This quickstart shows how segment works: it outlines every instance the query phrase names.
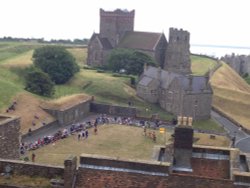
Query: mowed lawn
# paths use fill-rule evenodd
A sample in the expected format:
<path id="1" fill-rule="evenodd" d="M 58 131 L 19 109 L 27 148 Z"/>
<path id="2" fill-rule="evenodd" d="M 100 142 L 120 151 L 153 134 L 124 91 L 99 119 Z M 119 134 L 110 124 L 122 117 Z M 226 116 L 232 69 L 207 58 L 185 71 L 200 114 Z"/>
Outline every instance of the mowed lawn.
<path id="1" fill-rule="evenodd" d="M 93 129 L 89 129 L 89 137 L 90 138 L 78 141 L 76 134 L 65 139 L 60 140 L 53 144 L 50 144 L 34 151 L 36 155 L 36 162 L 41 163 L 57 165 L 63 165 L 64 160 L 69 156 L 72 155 L 80 156 L 83 153 L 92 154 L 96 154 L 113 157 L 117 157 L 125 159 L 150 160 L 152 160 L 153 153 L 153 149 L 154 145 L 164 145 L 164 136 L 157 131 L 155 131 L 157 138 L 155 144 L 151 138 L 143 136 L 143 128 L 139 127 L 128 126 L 122 125 L 103 125 L 98 127 L 98 134 L 94 136 Z M 31 156 L 32 151 L 28 153 Z M 169 135 L 167 137 L 169 138 L 170 133 L 166 133 Z M 152 132 L 154 130 L 147 130 Z"/>
<path id="2" fill-rule="evenodd" d="M 63 165 L 64 160 L 71 155 L 79 156 L 84 153 L 90 154 L 94 154 L 112 157 L 116 157 L 122 159 L 149 160 L 153 160 L 153 149 L 155 145 L 165 145 L 165 140 L 167 144 L 168 143 L 173 142 L 172 136 L 173 130 L 166 129 L 166 134 L 159 133 L 159 130 L 147 129 L 147 133 L 155 131 L 156 135 L 156 142 L 153 142 L 153 140 L 147 136 L 144 136 L 144 131 L 142 127 L 138 127 L 122 125 L 102 125 L 98 127 L 98 134 L 94 136 L 93 128 L 89 130 L 89 137 L 90 138 L 78 141 L 77 134 L 68 137 L 68 138 L 60 140 L 52 144 L 47 145 L 36 150 L 28 152 L 30 160 L 33 151 L 36 155 L 36 161 L 34 162 L 55 165 Z M 195 133 L 194 136 L 196 140 L 194 144 L 199 145 L 204 145 L 217 146 L 228 147 L 230 142 L 229 139 L 223 136 L 215 136 L 215 139 L 211 139 L 209 134 Z M 164 138 L 165 134 L 167 136 Z"/>

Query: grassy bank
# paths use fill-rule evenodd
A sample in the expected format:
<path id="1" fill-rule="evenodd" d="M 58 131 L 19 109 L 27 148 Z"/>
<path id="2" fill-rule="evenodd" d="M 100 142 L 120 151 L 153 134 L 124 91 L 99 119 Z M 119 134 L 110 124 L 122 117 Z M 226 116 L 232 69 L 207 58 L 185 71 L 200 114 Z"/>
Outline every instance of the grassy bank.
<path id="1" fill-rule="evenodd" d="M 129 87 L 130 79 L 122 77 L 114 77 L 109 73 L 100 73 L 94 70 L 81 69 L 69 82 L 63 85 L 57 85 L 55 94 L 52 98 L 58 98 L 69 95 L 80 93 L 86 94 L 94 96 L 96 101 L 104 103 L 110 103 L 125 106 L 127 106 L 129 101 L 136 107 L 139 109 L 139 115 L 149 117 L 153 114 L 158 114 L 161 119 L 169 120 L 173 117 L 163 110 L 157 105 L 147 103 L 136 96 L 135 88 Z M 39 45 L 37 44 L 29 45 L 20 43 L 20 44 L 11 43 L 11 44 L 4 43 L 0 45 L 0 49 L 2 50 L 2 54 L 9 54 L 5 59 L 0 60 L 0 87 L 5 89 L 0 91 L 0 95 L 5 99 L 0 101 L 0 108 L 3 112 L 10 104 L 19 93 L 24 92 L 24 86 L 23 77 L 21 69 L 31 64 L 32 60 L 31 61 L 33 50 Z M 214 65 L 215 61 L 199 56 L 192 56 L 192 70 L 194 74 L 202 74 Z M 81 68 L 86 62 L 87 51 L 86 48 L 71 48 L 73 47 L 67 49 L 73 54 L 76 59 Z M 39 96 L 32 95 L 32 100 L 33 102 L 35 97 L 38 100 L 45 99 Z M 23 46 L 25 50 L 17 50 Z M 15 54 L 9 55 L 14 50 Z"/>
<path id="2" fill-rule="evenodd" d="M 213 101 L 213 105 L 220 110 L 241 124 L 248 129 L 250 129 L 250 123 L 249 119 L 250 115 L 250 104 L 249 100 L 250 96 L 250 86 L 245 82 L 243 78 L 242 78 L 226 64 L 222 64 L 224 65 L 216 71 L 211 80 L 211 82 L 214 92 Z"/>

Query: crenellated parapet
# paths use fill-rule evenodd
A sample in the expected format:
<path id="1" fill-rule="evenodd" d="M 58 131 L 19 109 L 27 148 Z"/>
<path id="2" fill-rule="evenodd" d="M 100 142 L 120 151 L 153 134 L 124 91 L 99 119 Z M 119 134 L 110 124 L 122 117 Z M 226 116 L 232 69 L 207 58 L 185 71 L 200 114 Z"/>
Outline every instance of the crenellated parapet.
<path id="1" fill-rule="evenodd" d="M 186 43 L 184 44 L 189 45 L 190 37 L 190 33 L 187 31 L 182 29 L 170 28 L 169 31 L 169 44 L 174 43 Z"/>

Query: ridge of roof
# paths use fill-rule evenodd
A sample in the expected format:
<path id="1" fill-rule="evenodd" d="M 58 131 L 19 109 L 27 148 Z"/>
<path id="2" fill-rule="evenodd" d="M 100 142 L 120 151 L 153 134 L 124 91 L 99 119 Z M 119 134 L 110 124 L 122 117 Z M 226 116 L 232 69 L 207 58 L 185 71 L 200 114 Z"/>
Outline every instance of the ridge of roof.
<path id="1" fill-rule="evenodd" d="M 127 31 L 123 37 L 120 41 L 118 45 L 118 47 L 125 48 L 129 48 L 141 50 L 154 51 L 156 46 L 160 40 L 162 35 L 165 35 L 162 33 L 144 32 L 140 31 Z"/>

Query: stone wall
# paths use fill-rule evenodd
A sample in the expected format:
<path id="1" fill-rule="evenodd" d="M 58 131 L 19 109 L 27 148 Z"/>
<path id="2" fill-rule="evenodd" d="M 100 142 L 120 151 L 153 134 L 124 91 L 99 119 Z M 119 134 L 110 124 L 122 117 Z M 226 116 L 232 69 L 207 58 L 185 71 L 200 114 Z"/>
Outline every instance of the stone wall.
<path id="1" fill-rule="evenodd" d="M 173 174 L 167 177 L 161 176 L 153 176 L 142 174 L 131 173 L 99 170 L 95 169 L 79 169 L 78 181 L 75 188 L 89 187 L 94 188 L 106 187 L 113 188 L 121 187 L 126 188 L 246 188 L 245 186 L 235 185 L 231 180 L 215 179 L 204 178 L 197 176 L 191 176 L 185 175 Z"/>
<path id="2" fill-rule="evenodd" d="M 212 101 L 212 91 L 210 90 L 205 91 L 204 89 L 204 91 L 196 94 L 197 93 L 188 93 L 182 98 L 184 99 L 183 102 L 183 116 L 192 117 L 193 117 L 194 120 L 205 120 L 210 118 L 211 107 Z"/>
<path id="3" fill-rule="evenodd" d="M 167 41 L 165 37 L 165 35 L 162 35 L 158 44 L 155 49 L 155 53 L 154 58 L 159 64 L 161 68 L 164 68 L 165 54 L 167 46 Z"/>
<path id="4" fill-rule="evenodd" d="M 138 162 L 117 160 L 116 158 L 101 157 L 96 155 L 86 155 L 82 155 L 77 177 L 76 188 L 87 187 L 96 188 L 103 187 L 107 187 L 111 188 L 115 187 L 146 188 L 150 188 L 154 187 L 159 188 L 191 188 L 195 187 L 200 188 L 209 188 L 207 187 L 220 188 L 224 187 L 231 188 L 240 188 L 240 186 L 234 185 L 233 181 L 228 180 L 224 179 L 219 179 L 205 178 L 200 176 L 196 176 L 184 174 L 171 173 L 170 163 L 158 162 Z"/>
<path id="5" fill-rule="evenodd" d="M 7 185 L 0 185 L 0 188 L 28 188 L 25 186 L 21 186 Z"/>
<path id="6" fill-rule="evenodd" d="M 118 9 L 117 9 L 114 11 L 106 11 L 102 9 L 100 9 L 100 32 L 101 37 L 104 37 L 108 38 L 112 46 L 114 47 L 118 44 L 117 43 L 123 36 L 126 31 L 133 31 L 134 29 L 134 18 L 135 12 L 134 10 L 130 11 L 125 11 Z"/>
<path id="7" fill-rule="evenodd" d="M 2 115 L 0 115 L 0 158 L 13 159 L 19 159 L 20 154 L 19 156 L 20 137 L 20 131 L 19 133 L 20 127 L 20 118 L 18 117 L 14 117 Z"/>
<path id="8" fill-rule="evenodd" d="M 189 42 L 190 38 L 190 33 L 181 29 L 180 30 L 172 28 L 170 28 L 169 31 L 169 44 L 168 42 L 165 58 L 164 69 L 168 71 L 183 74 L 190 74 L 191 72 L 191 67 L 190 52 L 189 48 L 190 48 Z"/>
<path id="9" fill-rule="evenodd" d="M 38 164 L 34 163 L 21 161 L 17 160 L 10 160 L 0 159 L 0 173 L 4 173 L 5 172 L 5 168 L 6 166 L 10 166 L 12 170 L 13 173 L 18 174 L 26 175 L 31 176 L 39 176 L 49 178 L 54 178 L 60 176 L 62 177 L 64 172 L 64 168 L 59 166 L 55 166 Z"/>
<path id="10" fill-rule="evenodd" d="M 38 129 L 33 130 L 30 134 L 33 136 L 41 134 L 41 132 L 46 132 L 46 130 L 53 129 L 56 127 L 59 127 L 59 124 L 57 120 L 52 122 L 51 122 L 43 126 L 38 128 Z M 22 142 L 27 142 L 24 140 L 29 139 L 29 133 L 25 133 L 27 134 L 23 134 L 21 138 Z"/>
<path id="11" fill-rule="evenodd" d="M 247 55 L 237 55 L 233 54 L 231 55 L 227 55 L 221 58 L 221 60 L 225 62 L 238 73 L 238 74 L 243 75 L 246 73 L 250 74 L 250 55 L 246 56 Z"/>
<path id="12" fill-rule="evenodd" d="M 96 103 L 92 102 L 90 106 L 90 112 L 94 112 L 97 113 L 113 115 L 122 116 L 126 116 L 135 117 L 136 115 L 137 109 L 133 107 L 125 107 L 112 105 L 106 104 Z"/>
<path id="13" fill-rule="evenodd" d="M 83 101 L 76 105 L 74 105 L 68 108 L 62 109 L 43 109 L 45 110 L 57 119 L 58 123 L 62 126 L 67 125 L 72 123 L 77 122 L 81 120 L 88 115 L 88 114 L 90 110 L 90 104 L 92 100 L 93 99 L 89 99 L 84 101 Z"/>
<path id="14" fill-rule="evenodd" d="M 64 173 L 64 187 L 67 188 L 72 188 L 75 183 L 76 174 L 77 164 L 77 160 L 76 156 L 70 156 L 69 158 L 64 161 L 64 168 L 65 166 Z"/>
<path id="15" fill-rule="evenodd" d="M 230 164 L 229 160 L 216 160 L 210 159 L 192 158 L 191 161 L 193 172 L 191 172 L 195 175 L 201 176 L 204 177 L 216 178 L 225 179 L 229 179 L 230 173 Z"/>
<path id="16" fill-rule="evenodd" d="M 87 64 L 93 66 L 102 66 L 104 64 L 103 57 L 103 50 L 100 46 L 100 41 L 99 41 L 97 36 L 94 33 L 93 36 L 92 36 L 90 41 L 89 41 L 87 53 L 88 53 L 87 60 Z"/>

